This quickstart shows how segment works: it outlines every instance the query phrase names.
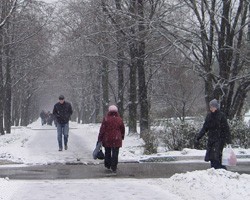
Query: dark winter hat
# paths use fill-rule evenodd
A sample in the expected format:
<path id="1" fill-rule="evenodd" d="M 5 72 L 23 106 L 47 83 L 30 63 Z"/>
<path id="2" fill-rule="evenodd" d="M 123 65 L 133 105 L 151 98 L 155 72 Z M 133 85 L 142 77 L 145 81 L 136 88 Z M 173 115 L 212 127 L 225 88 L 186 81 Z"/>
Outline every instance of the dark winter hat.
<path id="1" fill-rule="evenodd" d="M 59 100 L 64 100 L 64 96 L 62 95 L 60 95 L 59 98 Z"/>
<path id="2" fill-rule="evenodd" d="M 214 99 L 210 101 L 209 104 L 210 107 L 215 107 L 213 108 L 219 109 L 220 107 L 218 100 Z"/>

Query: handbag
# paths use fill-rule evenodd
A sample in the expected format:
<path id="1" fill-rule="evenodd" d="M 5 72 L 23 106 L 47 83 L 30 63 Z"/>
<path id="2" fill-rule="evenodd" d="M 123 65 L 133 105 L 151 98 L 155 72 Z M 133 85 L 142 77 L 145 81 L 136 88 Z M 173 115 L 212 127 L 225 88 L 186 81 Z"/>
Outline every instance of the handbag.
<path id="1" fill-rule="evenodd" d="M 94 160 L 98 159 L 103 160 L 104 158 L 105 157 L 103 152 L 102 151 L 102 142 L 98 142 L 97 141 L 96 146 L 94 150 L 92 156 L 93 154 L 93 159 L 96 159 Z"/>
<path id="2" fill-rule="evenodd" d="M 100 149 L 97 154 L 97 159 L 103 160 L 104 158 L 105 157 L 103 152 L 102 149 Z"/>
<path id="3" fill-rule="evenodd" d="M 235 154 L 231 146 L 232 145 L 228 145 L 223 149 L 222 156 L 222 165 L 231 166 L 236 166 L 237 162 L 237 159 Z"/>

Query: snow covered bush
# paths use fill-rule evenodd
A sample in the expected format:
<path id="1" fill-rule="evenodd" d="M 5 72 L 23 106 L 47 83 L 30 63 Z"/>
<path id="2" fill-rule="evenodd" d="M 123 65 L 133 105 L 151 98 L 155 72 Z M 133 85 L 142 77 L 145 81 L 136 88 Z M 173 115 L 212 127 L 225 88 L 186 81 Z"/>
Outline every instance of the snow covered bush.
<path id="1" fill-rule="evenodd" d="M 236 146 L 244 148 L 249 148 L 250 146 L 250 128 L 245 122 L 241 120 L 235 120 L 237 119 L 229 121 L 229 124 L 231 133 L 231 137 L 233 146 Z"/>
<path id="2" fill-rule="evenodd" d="M 193 122 L 188 122 L 177 120 L 170 120 L 172 119 L 161 122 L 160 126 L 155 125 L 153 129 L 152 127 L 152 132 L 154 132 L 155 137 L 157 137 L 159 141 L 159 145 L 160 144 L 164 145 L 167 150 L 181 150 L 184 148 L 194 148 L 194 140 L 196 133 L 198 133 L 201 128 L 201 127 L 200 123 L 197 124 L 192 121 Z M 200 147 L 198 148 L 203 148 L 205 144 L 203 140 L 200 143 Z"/>
<path id="3" fill-rule="evenodd" d="M 144 150 L 144 154 L 148 155 L 152 154 L 157 153 L 158 141 L 155 135 L 151 130 L 150 132 L 146 133 L 145 134 L 143 137 L 144 143 L 145 141 Z"/>
<path id="4" fill-rule="evenodd" d="M 186 148 L 206 149 L 207 137 L 207 133 L 200 141 L 198 147 L 194 147 L 194 140 L 195 136 L 201 129 L 204 123 L 204 119 L 199 119 L 183 121 L 171 119 L 161 120 L 156 123 L 152 126 L 150 136 L 148 140 L 147 145 L 148 153 L 151 152 L 160 147 L 164 147 L 167 150 L 181 150 Z M 229 123 L 231 134 L 232 141 L 232 145 L 236 147 L 249 148 L 250 144 L 250 128 L 244 121 L 238 120 L 230 120 Z M 158 144 L 158 147 L 154 146 Z"/>

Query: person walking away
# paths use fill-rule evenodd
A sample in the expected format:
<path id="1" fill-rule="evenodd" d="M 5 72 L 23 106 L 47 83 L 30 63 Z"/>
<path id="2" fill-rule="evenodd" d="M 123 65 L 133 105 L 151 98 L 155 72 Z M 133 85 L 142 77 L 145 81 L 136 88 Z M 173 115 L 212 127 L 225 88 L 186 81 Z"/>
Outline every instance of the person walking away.
<path id="1" fill-rule="evenodd" d="M 46 114 L 44 110 L 42 110 L 40 114 L 41 121 L 42 127 L 45 123 L 46 125 Z"/>
<path id="2" fill-rule="evenodd" d="M 72 107 L 70 103 L 65 101 L 65 99 L 63 95 L 60 95 L 59 98 L 59 102 L 54 105 L 53 114 L 55 116 L 57 123 L 57 136 L 59 148 L 59 151 L 62 151 L 63 147 L 62 142 L 62 135 L 63 137 L 65 150 L 69 149 L 68 148 L 68 144 L 69 128 L 69 121 L 71 116 L 73 112 Z"/>
<path id="3" fill-rule="evenodd" d="M 105 148 L 105 152 L 104 165 L 109 171 L 111 169 L 112 172 L 116 173 L 118 163 L 119 149 L 122 145 L 122 140 L 124 140 L 125 132 L 125 127 L 122 119 L 119 115 L 118 112 L 118 108 L 114 105 L 110 105 L 112 106 L 109 106 L 108 112 L 104 118 L 103 119 L 100 129 L 98 137 L 98 142 L 102 142 L 102 146 Z"/>
<path id="4" fill-rule="evenodd" d="M 212 168 L 218 169 L 223 168 L 221 169 L 226 169 L 226 167 L 222 165 L 222 152 L 225 145 L 231 143 L 231 139 L 229 127 L 226 117 L 224 113 L 219 110 L 220 106 L 217 100 L 213 98 L 213 100 L 209 102 L 210 109 L 210 113 L 208 113 L 205 119 L 205 121 L 202 128 L 195 138 L 195 143 L 197 144 L 202 137 L 207 133 L 208 137 L 206 152 L 205 157 L 205 161 L 210 161 L 211 167 Z"/>
<path id="5" fill-rule="evenodd" d="M 53 114 L 49 111 L 48 110 L 47 119 L 47 124 L 52 126 L 52 125 L 54 118 Z"/>

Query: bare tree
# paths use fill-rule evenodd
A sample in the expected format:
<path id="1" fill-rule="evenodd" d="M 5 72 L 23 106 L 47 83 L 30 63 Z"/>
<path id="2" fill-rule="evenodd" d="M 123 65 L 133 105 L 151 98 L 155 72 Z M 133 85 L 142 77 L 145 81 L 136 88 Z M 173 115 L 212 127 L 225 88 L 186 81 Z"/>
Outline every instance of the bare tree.
<path id="1" fill-rule="evenodd" d="M 186 0 L 178 3 L 179 7 L 186 6 L 178 10 L 182 13 L 186 13 L 186 20 L 182 26 L 174 26 L 174 30 L 179 30 L 178 40 L 181 41 L 183 49 L 188 49 L 182 53 L 188 56 L 187 52 L 192 52 L 192 57 L 189 58 L 194 61 L 194 68 L 204 80 L 205 86 L 205 98 L 208 108 L 208 103 L 211 99 L 215 98 L 221 101 L 221 108 L 231 120 L 234 116 L 241 117 L 243 107 L 250 86 L 247 54 L 245 52 L 247 44 L 246 39 L 246 28 L 248 23 L 247 16 L 249 8 L 249 2 L 244 0 L 234 0 L 226 1 L 209 0 L 196 1 Z"/>
<path id="2" fill-rule="evenodd" d="M 78 121 L 83 123 L 96 122 L 100 121 L 101 106 L 103 108 L 103 112 L 107 112 L 108 105 L 110 100 L 109 95 L 109 84 L 110 62 L 108 54 L 109 54 L 109 39 L 106 22 L 103 16 L 99 16 L 102 12 L 102 6 L 93 2 L 93 6 L 90 2 L 76 1 L 77 2 L 65 1 L 59 9 L 57 23 L 58 30 L 57 37 L 55 41 L 58 46 L 58 50 L 54 56 L 55 60 L 52 72 L 58 74 L 54 81 L 57 82 L 62 78 L 65 80 L 61 87 L 56 88 L 57 92 L 66 92 L 73 103 L 73 109 L 75 109 L 76 116 L 75 116 Z M 100 13 L 97 16 L 96 13 Z"/>
<path id="3" fill-rule="evenodd" d="M 18 4 L 17 11 L 11 19 L 11 25 L 8 34 L 12 39 L 10 43 L 5 45 L 7 50 L 10 49 L 11 54 L 6 58 L 11 59 L 10 67 L 11 78 L 5 80 L 11 83 L 11 94 L 9 93 L 8 99 L 11 99 L 12 117 L 11 115 L 13 125 L 20 125 L 26 126 L 38 115 L 39 111 L 35 101 L 38 89 L 42 86 L 39 81 L 45 78 L 44 72 L 47 67 L 50 50 L 50 33 L 46 26 L 53 10 L 49 7 L 48 7 L 43 3 L 35 1 L 24 1 L 20 4 Z"/>
<path id="4" fill-rule="evenodd" d="M 17 0 L 10 1 L 4 0 L 2 0 L 0 6 L 0 49 L 1 53 L 0 58 L 0 96 L 1 94 L 0 103 L 0 134 L 2 135 L 5 133 L 4 130 L 3 118 L 4 102 L 5 93 L 4 88 L 4 77 L 3 73 L 4 63 L 3 57 L 4 59 L 4 52 L 3 50 L 5 41 L 4 38 L 4 25 L 9 24 L 9 20 L 11 16 L 15 10 L 17 2 Z M 9 60 L 10 62 L 9 58 L 7 61 L 6 70 L 7 79 L 6 81 L 7 85 L 6 89 L 8 90 L 6 91 L 10 91 L 10 67 Z M 10 121 L 8 118 L 4 119 L 8 121 L 5 121 L 5 122 L 7 126 L 7 133 L 11 132 L 10 131 L 10 125 L 9 121 Z M 5 52 L 8 56 L 9 52 Z M 9 112 L 9 109 L 4 111 Z M 8 99 L 9 103 L 11 99 Z"/>

